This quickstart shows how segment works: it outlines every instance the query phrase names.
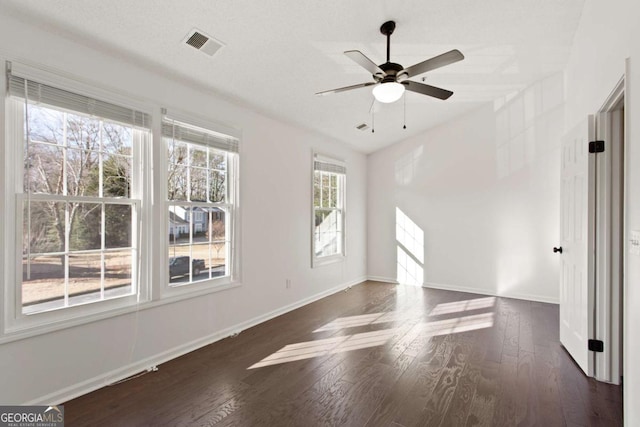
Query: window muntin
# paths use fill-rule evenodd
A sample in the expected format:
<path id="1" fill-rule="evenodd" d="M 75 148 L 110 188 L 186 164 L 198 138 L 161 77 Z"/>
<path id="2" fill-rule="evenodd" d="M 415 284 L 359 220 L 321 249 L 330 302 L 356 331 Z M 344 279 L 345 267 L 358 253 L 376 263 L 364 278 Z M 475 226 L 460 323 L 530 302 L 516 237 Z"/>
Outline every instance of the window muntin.
<path id="1" fill-rule="evenodd" d="M 139 184 L 133 181 L 133 153 L 134 139 L 139 141 L 142 133 L 149 133 L 149 129 L 139 129 L 132 126 L 50 105 L 39 104 L 30 100 L 27 95 L 22 102 L 24 122 L 24 160 L 21 175 L 23 193 L 17 195 L 22 205 L 22 278 L 20 284 L 21 314 L 30 314 L 110 299 L 137 293 L 138 285 L 136 278 L 138 244 L 136 219 L 139 214 L 140 200 L 132 198 L 132 189 Z"/>
<path id="2" fill-rule="evenodd" d="M 340 259 L 344 254 L 344 194 L 346 169 L 341 162 L 320 159 L 316 154 L 314 162 L 313 183 L 313 257 L 314 263 L 335 259 Z"/>
<path id="3" fill-rule="evenodd" d="M 237 143 L 233 138 L 180 122 L 167 119 L 163 123 L 163 134 L 167 149 L 168 179 L 167 183 L 168 217 L 168 267 L 169 283 L 172 287 L 215 279 L 232 277 L 232 261 L 233 223 L 235 217 L 235 198 L 233 190 L 234 177 L 237 158 Z"/>

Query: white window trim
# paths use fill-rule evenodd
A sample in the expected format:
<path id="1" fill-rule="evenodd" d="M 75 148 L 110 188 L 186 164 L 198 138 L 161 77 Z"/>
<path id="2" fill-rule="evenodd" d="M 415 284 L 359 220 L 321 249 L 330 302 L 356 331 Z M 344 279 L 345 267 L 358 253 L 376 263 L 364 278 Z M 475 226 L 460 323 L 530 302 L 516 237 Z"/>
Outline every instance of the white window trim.
<path id="1" fill-rule="evenodd" d="M 240 258 L 241 250 L 240 229 L 241 213 L 239 195 L 240 156 L 243 144 L 238 144 L 239 148 L 238 152 L 228 158 L 227 170 L 232 167 L 234 172 L 231 180 L 227 174 L 228 184 L 228 195 L 234 201 L 230 205 L 232 220 L 230 226 L 230 246 L 227 250 L 227 254 L 230 258 L 229 268 L 231 273 L 227 276 L 216 277 L 201 281 L 181 284 L 170 283 L 168 259 L 169 242 L 167 238 L 163 238 L 160 242 L 155 242 L 156 255 L 155 259 L 159 261 L 156 274 L 157 280 L 161 285 L 159 296 L 161 299 L 199 296 L 241 286 L 241 267 Z M 156 152 L 154 165 L 156 173 L 154 191 L 163 207 L 162 209 L 156 209 L 156 219 L 164 228 L 168 230 L 169 220 L 168 209 L 169 203 L 166 199 L 167 191 L 167 151 L 161 129 L 162 120 L 160 120 L 158 132 L 161 143 L 156 145 L 162 148 Z M 182 111 L 170 110 L 162 108 L 162 119 L 167 119 L 191 125 L 229 136 L 241 141 L 241 131 Z"/>
<path id="2" fill-rule="evenodd" d="M 310 235 L 311 239 L 310 243 L 311 251 L 311 264 L 312 268 L 318 267 L 345 261 L 347 254 L 347 240 L 346 219 L 347 215 L 346 202 L 346 174 L 341 178 L 342 182 L 342 239 L 342 253 L 329 256 L 319 257 L 315 255 L 315 206 L 314 193 L 315 161 L 319 160 L 324 162 L 347 167 L 344 161 L 326 155 L 312 150 L 311 163 L 311 231 Z"/>
<path id="3" fill-rule="evenodd" d="M 14 160 L 20 157 L 20 149 L 15 142 L 24 140 L 23 129 L 24 124 L 20 113 L 21 109 L 17 102 L 8 97 L 6 91 L 6 73 L 3 72 L 1 81 L 3 98 L 1 114 L 4 131 L 4 147 L 2 151 L 4 168 L 3 182 L 0 188 L 5 216 L 2 239 L 3 244 L 4 302 L 2 309 L 3 326 L 0 338 L 0 342 L 10 341 L 76 325 L 93 321 L 97 318 L 110 317 L 107 313 L 138 310 L 140 303 L 149 300 L 149 283 L 146 272 L 150 270 L 150 257 L 144 255 L 148 249 L 148 242 L 140 239 L 137 246 L 139 264 L 136 294 L 25 315 L 22 311 L 19 273 L 22 271 L 21 228 L 16 226 L 22 215 L 20 200 L 23 187 L 16 176 L 23 164 Z M 11 68 L 14 74 L 72 92 L 102 100 L 147 113 L 152 116 L 151 108 L 98 87 L 89 85 L 39 69 L 13 62 Z M 138 182 L 140 196 L 134 204 L 138 206 L 150 206 L 151 194 L 141 190 L 149 186 L 151 168 L 146 160 L 152 137 L 149 135 L 133 146 L 133 173 L 139 171 Z M 144 220 L 144 209 L 139 209 L 139 221 L 132 227 L 142 227 L 140 236 L 149 235 L 152 229 L 150 222 Z"/>

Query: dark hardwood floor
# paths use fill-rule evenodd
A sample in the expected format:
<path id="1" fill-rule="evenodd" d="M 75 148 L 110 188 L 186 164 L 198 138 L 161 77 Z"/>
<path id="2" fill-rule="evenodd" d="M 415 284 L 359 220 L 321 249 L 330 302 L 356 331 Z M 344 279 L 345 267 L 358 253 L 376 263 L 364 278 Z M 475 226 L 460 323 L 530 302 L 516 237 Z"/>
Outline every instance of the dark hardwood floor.
<path id="1" fill-rule="evenodd" d="M 556 305 L 421 288 L 368 282 L 276 318 L 160 366 L 158 371 L 89 394 L 65 403 L 66 425 L 151 426 L 459 426 L 622 426 L 622 388 L 587 379 L 558 342 L 558 309 Z"/>

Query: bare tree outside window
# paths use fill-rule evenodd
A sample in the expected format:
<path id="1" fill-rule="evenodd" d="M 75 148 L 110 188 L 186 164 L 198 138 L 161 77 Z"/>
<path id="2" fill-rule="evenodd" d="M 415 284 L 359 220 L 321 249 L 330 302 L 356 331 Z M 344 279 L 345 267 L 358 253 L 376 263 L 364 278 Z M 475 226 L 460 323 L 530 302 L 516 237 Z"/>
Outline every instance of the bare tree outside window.
<path id="1" fill-rule="evenodd" d="M 129 126 L 44 106 L 28 104 L 25 110 L 25 134 L 23 180 L 24 201 L 23 218 L 23 306 L 46 303 L 52 308 L 74 304 L 74 297 L 79 303 L 89 300 L 106 298 L 105 291 L 120 287 L 120 292 L 110 293 L 116 295 L 132 292 L 131 266 L 133 245 L 131 232 L 134 210 L 131 204 L 133 129 Z"/>

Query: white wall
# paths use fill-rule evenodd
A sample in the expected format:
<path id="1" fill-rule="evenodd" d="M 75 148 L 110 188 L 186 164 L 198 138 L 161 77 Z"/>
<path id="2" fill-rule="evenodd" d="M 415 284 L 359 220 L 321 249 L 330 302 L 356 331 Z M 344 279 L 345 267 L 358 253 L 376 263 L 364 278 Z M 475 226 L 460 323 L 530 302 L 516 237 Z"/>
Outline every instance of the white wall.
<path id="1" fill-rule="evenodd" d="M 418 256 L 409 257 L 416 283 L 442 288 L 554 302 L 558 300 L 558 260 L 551 248 L 559 243 L 559 148 L 563 125 L 563 80 L 560 74 L 545 79 L 505 100 L 490 104 L 418 136 L 370 155 L 368 161 L 368 274 L 373 278 L 404 281 L 406 274 L 402 271 L 408 257 L 397 248 L 407 245 L 396 231 L 396 216 L 406 215 L 424 234 L 424 262 Z"/>
<path id="2" fill-rule="evenodd" d="M 625 217 L 627 230 L 640 230 L 640 142 L 639 138 L 640 108 L 637 104 L 640 100 L 640 27 L 637 22 L 640 15 L 640 4 L 635 0 L 618 0 L 605 2 L 594 0 L 587 0 L 576 36 L 566 74 L 567 89 L 566 124 L 568 129 L 580 122 L 588 114 L 598 111 L 625 71 L 625 59 L 629 58 L 630 72 L 626 79 L 626 208 Z M 640 322 L 640 256 L 628 254 L 628 248 L 625 261 L 624 330 L 623 334 L 624 356 L 624 410 L 625 426 L 640 425 L 640 408 L 637 404 L 640 398 L 640 367 L 637 362 L 640 351 L 640 336 L 634 329 Z M 624 238 L 628 243 L 628 235 Z"/>
<path id="3" fill-rule="evenodd" d="M 140 68 L 127 59 L 100 52 L 0 14 L 0 60 L 10 59 L 53 68 L 90 82 L 96 82 L 157 105 L 158 115 L 160 106 L 192 112 L 216 122 L 242 130 L 241 184 L 242 286 L 213 294 L 149 308 L 137 312 L 0 345 L 0 403 L 19 404 L 28 402 L 55 403 L 104 385 L 137 369 L 147 367 L 226 335 L 235 330 L 316 297 L 359 282 L 366 277 L 366 157 L 324 137 L 274 120 L 145 67 Z M 348 169 L 347 261 L 310 269 L 311 233 L 311 164 L 312 148 L 346 161 Z M 291 289 L 285 289 L 285 279 L 291 279 Z"/>

